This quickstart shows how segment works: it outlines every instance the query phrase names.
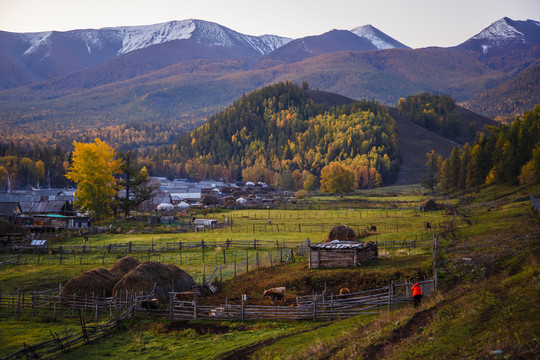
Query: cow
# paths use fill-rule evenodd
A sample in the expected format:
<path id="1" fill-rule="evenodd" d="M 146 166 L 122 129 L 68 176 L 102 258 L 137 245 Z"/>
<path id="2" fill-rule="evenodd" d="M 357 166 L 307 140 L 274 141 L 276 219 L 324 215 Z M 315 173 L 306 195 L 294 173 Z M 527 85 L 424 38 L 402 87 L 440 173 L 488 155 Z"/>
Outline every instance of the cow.
<path id="1" fill-rule="evenodd" d="M 371 225 L 370 229 L 368 230 L 370 231 L 377 232 L 377 227 L 375 225 Z"/>
<path id="2" fill-rule="evenodd" d="M 273 305 L 276 298 L 280 303 L 284 303 L 286 299 L 286 287 L 276 287 L 266 290 L 264 290 L 263 296 L 269 296 L 271 300 L 271 302 Z"/>
<path id="3" fill-rule="evenodd" d="M 343 295 L 350 294 L 350 290 L 347 288 L 341 288 L 339 294 L 339 295 Z"/>
<path id="4" fill-rule="evenodd" d="M 152 298 L 154 299 L 143 301 L 141 302 L 140 307 L 144 309 L 153 310 L 158 309 L 159 305 L 159 300 L 156 298 Z"/>
<path id="5" fill-rule="evenodd" d="M 426 231 L 427 229 L 431 229 L 432 228 L 429 222 L 427 222 L 425 227 Z"/>
<path id="6" fill-rule="evenodd" d="M 221 307 L 218 307 L 214 308 L 209 311 L 209 316 L 212 317 L 220 317 L 224 316 L 225 308 L 220 306 Z"/>

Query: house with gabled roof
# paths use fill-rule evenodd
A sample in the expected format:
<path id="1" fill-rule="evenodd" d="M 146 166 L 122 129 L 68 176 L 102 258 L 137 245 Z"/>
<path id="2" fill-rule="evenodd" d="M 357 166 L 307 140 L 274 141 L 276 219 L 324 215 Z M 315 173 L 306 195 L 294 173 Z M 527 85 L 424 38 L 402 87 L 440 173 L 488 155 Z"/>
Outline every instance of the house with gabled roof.
<path id="1" fill-rule="evenodd" d="M 4 219 L 8 221 L 12 224 L 14 224 L 19 216 L 22 214 L 22 209 L 19 203 L 17 202 L 0 202 L 0 218 Z"/>

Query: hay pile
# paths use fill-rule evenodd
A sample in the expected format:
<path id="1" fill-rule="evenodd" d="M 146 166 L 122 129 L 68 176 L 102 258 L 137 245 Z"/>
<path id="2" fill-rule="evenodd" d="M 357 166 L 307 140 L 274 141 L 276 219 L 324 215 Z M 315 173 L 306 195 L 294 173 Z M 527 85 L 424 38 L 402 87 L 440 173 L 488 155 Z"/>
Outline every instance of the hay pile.
<path id="1" fill-rule="evenodd" d="M 132 270 L 136 268 L 137 266 L 141 264 L 139 260 L 135 258 L 128 256 L 127 256 L 118 260 L 109 270 L 109 271 L 115 275 L 120 279 L 123 277 Z"/>
<path id="2" fill-rule="evenodd" d="M 337 225 L 339 226 L 334 226 L 330 231 L 328 235 L 327 241 L 337 240 L 344 241 L 355 241 L 357 237 L 353 229 L 346 225 Z"/>
<path id="3" fill-rule="evenodd" d="M 439 205 L 432 199 L 426 199 L 423 203 L 422 207 L 423 211 L 432 211 L 437 210 L 439 209 Z"/>
<path id="4" fill-rule="evenodd" d="M 195 282 L 190 275 L 176 266 L 171 264 L 164 264 L 153 261 L 149 261 L 139 265 L 123 277 L 112 290 L 112 294 L 119 293 L 132 292 L 149 294 L 156 285 L 155 297 L 159 300 L 160 304 L 165 304 L 169 303 L 169 297 L 168 292 L 173 291 L 179 292 L 192 290 L 193 286 L 195 286 Z"/>
<path id="5" fill-rule="evenodd" d="M 73 294 L 78 297 L 90 296 L 108 297 L 112 295 L 112 290 L 120 278 L 108 270 L 103 268 L 98 268 L 83 273 L 67 282 L 62 290 L 62 300 L 66 301 L 73 298 Z"/>

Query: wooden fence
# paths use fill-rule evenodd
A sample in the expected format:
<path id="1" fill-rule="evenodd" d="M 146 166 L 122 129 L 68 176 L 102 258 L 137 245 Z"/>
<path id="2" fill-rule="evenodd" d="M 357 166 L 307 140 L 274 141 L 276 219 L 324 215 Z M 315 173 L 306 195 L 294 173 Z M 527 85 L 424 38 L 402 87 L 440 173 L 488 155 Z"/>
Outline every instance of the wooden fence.
<path id="1" fill-rule="evenodd" d="M 108 253 L 154 252 L 165 252 L 178 250 L 182 250 L 215 248 L 220 247 L 225 249 L 236 248 L 249 249 L 274 248 L 278 249 L 283 248 L 294 248 L 298 246 L 299 242 L 286 242 L 282 240 L 261 240 L 257 239 L 249 240 L 241 240 L 227 239 L 224 241 L 205 241 L 204 239 L 199 241 L 179 241 L 175 242 L 147 243 L 128 242 L 122 243 L 113 243 L 102 245 L 69 245 L 50 248 L 53 252 L 62 253 L 76 252 L 83 253 L 91 252 Z"/>
<path id="2" fill-rule="evenodd" d="M 53 310 L 55 320 L 59 311 L 71 311 L 73 316 L 78 315 L 81 326 L 81 331 L 74 334 L 61 335 L 51 332 L 52 339 L 33 345 L 24 344 L 23 348 L 1 359 L 15 359 L 23 357 L 35 359 L 52 357 L 63 351 L 81 344 L 86 344 L 99 338 L 110 332 L 124 320 L 132 316 L 138 309 L 142 309 L 142 304 L 154 297 L 154 291 L 148 294 L 138 294 L 132 293 L 118 294 L 114 297 L 84 296 L 86 297 L 77 296 L 62 298 L 60 285 L 59 288 L 42 291 L 32 291 L 29 295 L 19 291 L 15 294 L 0 294 L 0 308 L 4 309 L 9 318 L 10 314 L 19 318 L 25 310 L 30 311 L 33 319 L 35 313 L 46 309 Z M 90 309 L 97 323 L 99 313 L 108 312 L 109 320 L 98 326 L 87 326 L 83 311 Z"/>
<path id="3" fill-rule="evenodd" d="M 199 305 L 196 297 L 192 301 L 178 300 L 182 293 L 170 293 L 170 318 L 177 320 L 211 319 L 222 320 L 323 320 L 340 319 L 363 314 L 371 314 L 390 310 L 394 304 L 413 301 L 410 295 L 411 282 L 397 285 L 392 284 L 382 288 L 343 295 L 326 295 L 325 293 L 306 296 L 297 296 L 295 306 L 271 306 L 249 305 L 243 301 L 241 305 L 228 303 L 217 305 Z M 434 289 L 433 280 L 418 282 L 422 288 L 424 296 L 429 296 Z"/>
<path id="4" fill-rule="evenodd" d="M 140 308 L 142 303 L 154 297 L 154 291 L 147 294 L 131 292 L 118 293 L 111 297 L 99 296 L 99 294 L 94 294 L 82 296 L 62 296 L 62 285 L 55 289 L 51 289 L 40 291 L 23 291 L 19 290 L 15 293 L 2 293 L 0 288 L 0 306 L 6 318 L 13 317 L 20 318 L 23 312 L 30 313 L 31 317 L 44 310 L 52 310 L 55 321 L 60 312 L 65 313 L 71 311 L 73 317 L 76 311 L 80 310 L 91 311 L 96 321 L 98 321 L 100 314 L 107 313 L 111 317 L 115 316 L 129 308 L 133 307 Z"/>
<path id="5" fill-rule="evenodd" d="M 540 203 L 534 196 L 530 195 L 530 199 L 532 204 L 532 208 L 534 212 L 535 212 L 539 219 L 540 219 Z"/>
<path id="6" fill-rule="evenodd" d="M 296 297 L 296 304 L 292 306 L 271 306 L 249 305 L 242 301 L 242 305 L 222 304 L 218 306 L 199 305 L 196 297 L 191 301 L 179 300 L 178 296 L 186 293 L 170 292 L 170 310 L 156 310 L 154 315 L 169 316 L 175 320 L 213 319 L 218 320 L 311 320 L 315 321 L 324 320 L 341 319 L 364 314 L 373 314 L 390 310 L 396 303 L 411 302 L 410 289 L 412 282 L 402 284 L 391 284 L 386 287 L 343 295 L 316 294 Z M 15 359 L 23 357 L 36 359 L 53 357 L 73 347 L 93 341 L 109 333 L 123 321 L 138 311 L 144 310 L 140 304 L 153 298 L 154 293 L 140 295 L 128 293 L 110 298 L 96 296 L 76 297 L 72 299 L 61 299 L 61 285 L 59 288 L 42 291 L 32 291 L 29 297 L 19 291 L 17 294 L 0 294 L 0 308 L 12 309 L 18 317 L 25 308 L 30 308 L 32 312 L 46 308 L 53 308 L 56 316 L 57 307 L 73 311 L 74 316 L 77 309 L 82 331 L 72 334 L 61 335 L 51 332 L 52 339 L 33 345 L 24 344 L 23 348 L 1 359 L 4 360 Z M 87 326 L 83 313 L 83 309 L 95 309 L 96 322 L 98 312 L 110 311 L 110 319 L 103 324 L 98 326 Z M 420 282 L 424 296 L 429 296 L 434 289 L 434 280 Z"/>
<path id="7" fill-rule="evenodd" d="M 16 359 L 23 357 L 29 359 L 41 359 L 54 357 L 60 353 L 79 345 L 89 343 L 104 336 L 109 333 L 118 326 L 121 322 L 130 317 L 134 312 L 136 305 L 132 305 L 120 314 L 111 318 L 104 324 L 97 326 L 87 326 L 86 321 L 80 310 L 78 314 L 81 326 L 81 331 L 74 334 L 70 334 L 60 335 L 51 331 L 52 339 L 33 345 L 27 345 L 25 342 L 23 348 L 1 359 L 3 360 Z"/>
<path id="8" fill-rule="evenodd" d="M 14 255 L 0 256 L 0 266 L 5 265 L 18 265 L 20 262 L 20 254 L 18 254 Z"/>

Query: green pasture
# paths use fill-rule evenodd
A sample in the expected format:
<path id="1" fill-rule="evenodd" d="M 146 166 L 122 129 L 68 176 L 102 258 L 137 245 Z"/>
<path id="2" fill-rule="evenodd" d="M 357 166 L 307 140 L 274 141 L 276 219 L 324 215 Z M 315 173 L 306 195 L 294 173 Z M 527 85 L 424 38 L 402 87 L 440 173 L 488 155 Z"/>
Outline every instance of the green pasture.
<path id="1" fill-rule="evenodd" d="M 95 234 L 90 235 L 88 245 L 107 245 L 111 243 L 125 243 L 130 242 L 142 244 L 163 244 L 169 242 L 199 242 L 203 240 L 208 243 L 223 242 L 228 239 L 235 240 L 258 240 L 298 244 L 308 238 L 315 243 L 324 241 L 332 227 L 336 225 L 349 225 L 355 232 L 362 233 L 373 225 L 377 227 L 377 234 L 366 238 L 366 241 L 377 241 L 381 239 L 396 240 L 406 237 L 426 238 L 430 236 L 430 232 L 426 232 L 425 227 L 426 222 L 438 227 L 449 221 L 449 216 L 445 215 L 443 211 L 421 212 L 416 208 L 381 208 L 371 209 L 311 210 L 282 210 L 278 209 L 256 210 L 237 210 L 224 213 L 201 216 L 210 219 L 216 219 L 221 223 L 228 221 L 233 224 L 221 228 L 207 229 L 203 232 L 176 233 L 174 225 L 165 227 L 166 233 L 154 233 L 134 232 L 122 234 L 109 233 Z M 54 242 L 52 246 L 67 245 L 83 245 L 83 237 L 75 237 L 59 242 Z"/>
<path id="2" fill-rule="evenodd" d="M 89 235 L 86 252 L 82 252 L 83 238 L 79 236 L 51 240 L 49 251 L 41 254 L 21 254 L 20 265 L 4 265 L 0 272 L 0 285 L 3 293 L 26 292 L 56 288 L 82 272 L 99 267 L 109 268 L 120 258 L 127 255 L 137 258 L 142 262 L 150 260 L 176 264 L 193 276 L 198 283 L 202 283 L 203 273 L 207 279 L 215 269 L 214 281 L 230 279 L 247 271 L 251 272 L 286 260 L 291 248 L 295 251 L 294 261 L 305 262 L 306 258 L 297 252 L 299 245 L 309 239 L 313 243 L 323 242 L 334 225 L 347 225 L 360 234 L 373 225 L 377 227 L 377 232 L 361 240 L 379 242 L 379 260 L 366 264 L 365 271 L 382 271 L 412 264 L 423 265 L 431 254 L 431 230 L 425 231 L 425 223 L 429 222 L 434 226 L 442 226 L 452 218 L 443 211 L 419 212 L 420 196 L 407 194 L 385 197 L 376 193 L 372 196 L 361 195 L 341 197 L 325 197 L 310 199 L 298 209 L 283 208 L 255 210 L 251 209 L 224 211 L 197 216 L 216 220 L 229 226 L 197 232 L 178 232 L 174 225 L 150 227 L 146 224 L 117 221 L 100 223 L 108 232 Z M 156 323 L 152 322 L 152 328 L 146 330 L 143 325 L 136 325 L 138 330 L 126 329 L 111 339 L 106 338 L 99 341 L 100 346 L 85 347 L 68 353 L 62 357 L 79 357 L 89 351 L 89 357 L 107 356 L 120 357 L 130 356 L 137 349 L 142 349 L 141 358 L 153 358 L 155 353 L 162 357 L 169 352 L 173 358 L 181 358 L 186 354 L 193 354 L 189 358 L 216 358 L 230 350 L 253 342 L 304 330 L 313 325 L 309 323 L 265 323 L 249 325 L 241 331 L 230 331 L 224 334 L 198 334 L 189 329 L 172 332 L 154 328 Z M 78 328 L 78 318 L 68 316 L 53 322 L 49 313 L 35 314 L 33 320 L 25 308 L 20 321 L 0 313 L 1 328 L 0 355 L 5 355 L 20 348 L 24 342 L 34 343 L 49 339 L 48 330 L 56 332 Z M 131 243 L 135 249 L 139 246 L 161 248 L 170 247 L 165 251 L 116 251 L 114 245 Z M 226 248 L 223 243 L 227 240 L 247 242 L 244 246 Z M 404 241 L 410 245 L 412 240 L 418 241 L 416 247 L 399 247 Z M 201 247 L 189 247 L 202 242 L 205 244 L 204 255 Z M 335 201 L 336 206 L 343 205 L 337 210 L 327 203 Z M 318 205 L 309 210 L 309 203 L 318 201 Z M 368 206 L 363 208 L 355 207 L 361 201 Z M 258 242 L 255 247 L 250 245 L 255 238 Z M 180 241 L 184 247 L 177 248 Z M 58 251 L 62 245 L 63 253 Z"/>

